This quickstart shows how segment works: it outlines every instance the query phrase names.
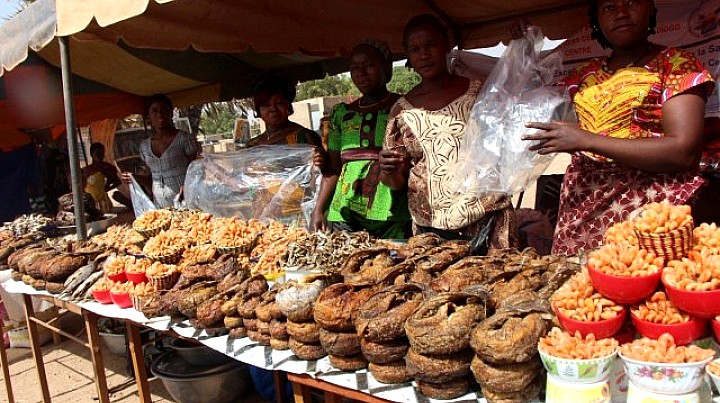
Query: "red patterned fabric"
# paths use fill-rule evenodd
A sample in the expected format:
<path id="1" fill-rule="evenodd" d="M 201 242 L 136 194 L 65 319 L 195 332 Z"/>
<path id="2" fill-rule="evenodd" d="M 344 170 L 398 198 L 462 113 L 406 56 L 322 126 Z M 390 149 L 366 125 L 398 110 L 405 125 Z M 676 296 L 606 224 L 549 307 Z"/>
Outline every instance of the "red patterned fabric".
<path id="1" fill-rule="evenodd" d="M 662 106 L 668 99 L 693 87 L 707 83 L 713 80 L 692 55 L 680 50 L 670 48 L 662 51 L 645 66 L 608 71 L 604 59 L 596 59 L 581 67 L 567 79 L 566 83 L 574 100 L 582 128 L 599 134 L 630 139 L 662 136 Z M 630 212 L 647 203 L 667 200 L 676 204 L 688 203 L 704 182 L 697 172 L 678 174 L 654 174 L 623 166 L 601 156 L 580 153 L 573 156 L 564 178 L 558 220 L 552 253 L 573 254 L 599 246 L 606 229 L 614 223 L 626 220 Z M 635 100 L 628 102 L 625 90 L 634 90 Z M 633 84 L 619 85 L 618 77 L 628 78 Z M 648 84 L 646 88 L 637 87 L 640 82 Z M 656 75 L 653 80 L 647 75 Z"/>

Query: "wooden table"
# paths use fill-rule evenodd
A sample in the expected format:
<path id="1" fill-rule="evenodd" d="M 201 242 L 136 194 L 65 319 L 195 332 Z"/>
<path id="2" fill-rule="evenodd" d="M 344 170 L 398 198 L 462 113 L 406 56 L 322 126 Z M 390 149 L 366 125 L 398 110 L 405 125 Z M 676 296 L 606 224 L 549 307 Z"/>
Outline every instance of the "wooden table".
<path id="1" fill-rule="evenodd" d="M 356 401 L 370 403 L 392 403 L 390 401 L 365 393 L 313 378 L 305 374 L 296 374 L 288 373 L 287 378 L 292 384 L 294 398 L 296 403 L 308 403 L 312 402 L 311 395 L 311 389 L 317 389 L 323 391 L 325 403 L 342 403 L 344 398 L 350 399 Z"/>
<path id="2" fill-rule="evenodd" d="M 93 365 L 94 377 L 99 401 L 103 403 L 109 403 L 109 394 L 104 363 L 101 351 L 100 339 L 98 327 L 98 320 L 100 316 L 77 305 L 52 296 L 35 295 L 35 297 L 50 302 L 64 311 L 83 316 L 88 342 L 83 340 L 62 330 L 53 324 L 57 317 L 47 322 L 37 318 L 34 310 L 31 295 L 23 294 L 25 311 L 33 356 L 44 402 L 49 403 L 51 400 L 40 342 L 38 325 L 53 332 L 54 337 L 61 335 L 89 349 Z M 135 372 L 135 377 L 141 402 L 150 403 L 151 399 L 147 383 L 147 379 L 140 340 L 138 327 L 133 324 L 126 327 L 128 335 L 130 354 Z"/>

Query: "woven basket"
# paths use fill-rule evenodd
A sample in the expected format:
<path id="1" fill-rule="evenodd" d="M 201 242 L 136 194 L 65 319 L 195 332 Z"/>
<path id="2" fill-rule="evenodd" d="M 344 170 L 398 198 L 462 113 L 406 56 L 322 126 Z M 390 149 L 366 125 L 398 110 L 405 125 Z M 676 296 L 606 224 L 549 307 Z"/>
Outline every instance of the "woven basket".
<path id="1" fill-rule="evenodd" d="M 166 264 L 174 264 L 178 262 L 182 257 L 183 251 L 184 253 L 184 248 L 180 247 L 171 253 L 164 255 L 146 255 L 147 258 L 153 261 L 157 261 Z"/>
<path id="2" fill-rule="evenodd" d="M 240 254 L 249 254 L 255 247 L 260 237 L 259 233 L 253 240 L 242 245 L 229 247 L 215 245 L 220 254 L 231 254 L 236 256 Z"/>
<path id="3" fill-rule="evenodd" d="M 148 239 L 160 233 L 160 231 L 169 229 L 171 224 L 171 220 L 166 220 L 168 221 L 162 222 L 159 226 L 152 228 L 140 228 L 133 226 L 133 229 L 147 240 Z"/>
<path id="4" fill-rule="evenodd" d="M 666 233 L 649 233 L 640 231 L 635 228 L 635 233 L 638 239 L 639 247 L 653 253 L 657 256 L 662 257 L 667 261 L 671 260 L 677 260 L 687 255 L 693 246 L 693 231 L 694 225 L 693 220 L 681 227 Z"/>
<path id="5" fill-rule="evenodd" d="M 132 304 L 133 308 L 138 311 L 142 312 L 142 310 L 150 299 L 152 298 L 152 295 L 145 295 L 139 296 L 131 294 L 130 293 L 130 297 Z"/>
<path id="6" fill-rule="evenodd" d="M 172 288 L 177 282 L 180 276 L 180 272 L 175 272 L 159 276 L 148 276 L 149 282 L 158 290 L 168 290 Z"/>

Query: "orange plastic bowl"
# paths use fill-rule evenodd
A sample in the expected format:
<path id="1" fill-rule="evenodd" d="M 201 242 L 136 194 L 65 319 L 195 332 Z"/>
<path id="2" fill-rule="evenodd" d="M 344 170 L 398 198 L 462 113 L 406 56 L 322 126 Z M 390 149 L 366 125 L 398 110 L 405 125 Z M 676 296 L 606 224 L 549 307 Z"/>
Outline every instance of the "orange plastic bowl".
<path id="1" fill-rule="evenodd" d="M 600 294 L 618 304 L 625 305 L 633 304 L 641 302 L 651 295 L 657 288 L 661 278 L 662 270 L 649 275 L 634 277 L 610 275 L 596 269 L 588 263 L 587 267 L 593 286 Z"/>
<path id="2" fill-rule="evenodd" d="M 622 327 L 625 321 L 627 314 L 627 308 L 623 308 L 616 316 L 610 319 L 593 322 L 580 321 L 569 318 L 553 307 L 560 323 L 564 330 L 571 334 L 575 334 L 576 331 L 580 332 L 581 336 L 585 337 L 589 334 L 594 334 L 595 338 L 598 339 L 606 338 L 614 336 Z"/>
<path id="3" fill-rule="evenodd" d="M 96 301 L 102 304 L 109 304 L 113 302 L 109 291 L 94 291 L 93 289 L 92 294 Z"/>
<path id="4" fill-rule="evenodd" d="M 135 284 L 139 284 L 147 282 L 148 280 L 145 274 L 146 273 L 135 273 L 125 272 L 125 274 L 127 278 L 127 280 Z"/>
<path id="5" fill-rule="evenodd" d="M 658 339 L 664 332 L 672 335 L 677 345 L 686 345 L 707 335 L 708 331 L 707 321 L 702 319 L 693 318 L 687 322 L 675 324 L 658 324 L 643 320 L 639 318 L 631 312 L 630 314 L 632 321 L 640 335 L 652 339 Z"/>
<path id="6" fill-rule="evenodd" d="M 720 314 L 720 290 L 706 291 L 689 291 L 677 288 L 668 284 L 663 278 L 663 283 L 665 287 L 667 295 L 671 301 L 675 304 L 677 308 L 688 313 L 693 316 L 704 319 L 711 319 Z"/>
<path id="7" fill-rule="evenodd" d="M 119 273 L 110 275 L 111 274 L 106 274 L 107 278 L 115 282 L 121 282 L 119 283 L 126 282 L 127 280 L 126 274 L 124 271 Z"/>
<path id="8" fill-rule="evenodd" d="M 127 308 L 132 307 L 132 302 L 128 293 L 122 293 L 118 294 L 110 292 L 110 296 L 113 303 L 121 308 Z"/>

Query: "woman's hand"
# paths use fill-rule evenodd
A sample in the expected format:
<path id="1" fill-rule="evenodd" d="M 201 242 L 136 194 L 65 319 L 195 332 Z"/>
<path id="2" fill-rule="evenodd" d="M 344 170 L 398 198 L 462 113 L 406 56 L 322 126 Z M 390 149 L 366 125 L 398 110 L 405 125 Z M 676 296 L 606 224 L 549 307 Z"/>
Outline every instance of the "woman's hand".
<path id="1" fill-rule="evenodd" d="M 120 175 L 121 182 L 124 184 L 128 185 L 131 183 L 132 179 L 132 173 L 128 172 L 122 172 Z"/>
<path id="2" fill-rule="evenodd" d="M 379 157 L 378 161 L 379 165 L 381 171 L 390 174 L 394 174 L 401 171 L 406 168 L 407 160 L 407 154 L 398 149 L 392 150 L 384 149 L 379 152 Z"/>
<path id="3" fill-rule="evenodd" d="M 327 165 L 328 160 L 327 162 L 328 157 L 327 154 L 322 148 L 316 147 L 313 156 L 313 165 L 318 168 L 321 172 L 324 170 Z"/>
<path id="4" fill-rule="evenodd" d="M 327 224 L 325 219 L 325 215 L 321 208 L 316 205 L 312 213 L 309 225 L 310 231 L 318 231 L 327 229 Z"/>
<path id="5" fill-rule="evenodd" d="M 538 132 L 524 135 L 521 139 L 531 141 L 537 141 L 537 143 L 529 147 L 529 150 L 537 152 L 542 155 L 565 152 L 570 153 L 581 151 L 588 151 L 588 142 L 589 138 L 592 134 L 578 127 L 577 124 L 564 122 L 553 121 L 548 123 L 538 122 L 529 122 L 525 124 L 527 128 L 542 130 Z"/>

